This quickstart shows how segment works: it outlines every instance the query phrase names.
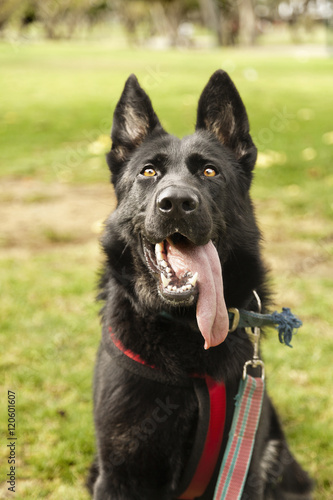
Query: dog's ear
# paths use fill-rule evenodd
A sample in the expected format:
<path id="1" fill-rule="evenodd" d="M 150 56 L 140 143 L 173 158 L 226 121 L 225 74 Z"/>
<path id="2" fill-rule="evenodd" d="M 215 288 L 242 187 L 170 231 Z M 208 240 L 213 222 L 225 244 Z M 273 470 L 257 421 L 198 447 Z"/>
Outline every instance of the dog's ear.
<path id="1" fill-rule="evenodd" d="M 118 162 L 126 160 L 131 152 L 143 142 L 146 137 L 154 131 L 164 132 L 162 127 L 153 109 L 150 99 L 143 89 L 141 88 L 135 75 L 133 73 L 127 80 L 121 97 L 114 111 L 113 124 L 111 133 L 112 145 L 110 156 Z"/>
<path id="2" fill-rule="evenodd" d="M 217 70 L 211 77 L 208 83 L 204 89 L 199 100 L 197 116 L 196 130 L 204 129 L 213 133 L 221 143 L 231 149 L 237 159 L 250 171 L 253 169 L 256 160 L 257 150 L 253 142 L 249 133 L 249 123 L 245 107 L 235 86 L 227 73 L 222 70 Z"/>

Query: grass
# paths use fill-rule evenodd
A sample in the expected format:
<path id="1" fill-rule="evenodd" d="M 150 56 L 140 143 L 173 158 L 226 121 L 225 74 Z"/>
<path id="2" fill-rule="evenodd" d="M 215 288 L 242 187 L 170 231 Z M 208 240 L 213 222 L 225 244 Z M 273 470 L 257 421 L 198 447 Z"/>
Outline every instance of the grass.
<path id="1" fill-rule="evenodd" d="M 327 500 L 333 497 L 332 360 L 333 351 L 331 303 L 332 283 L 332 249 L 333 129 L 329 107 L 332 97 L 332 59 L 272 54 L 262 51 L 215 50 L 211 52 L 114 50 L 110 44 L 64 43 L 37 43 L 33 45 L 0 45 L 1 85 L 3 99 L 0 118 L 0 182 L 6 187 L 0 197 L 0 209 L 17 211 L 17 222 L 11 222 L 4 239 L 0 233 L 1 324 L 3 396 L 9 388 L 17 394 L 17 498 L 88 499 L 83 483 L 94 449 L 91 392 L 93 362 L 99 340 L 98 307 L 94 303 L 94 288 L 100 259 L 96 235 L 80 238 L 80 230 L 71 231 L 65 223 L 54 226 L 50 209 L 62 195 L 59 186 L 82 191 L 83 201 L 86 186 L 108 183 L 109 176 L 104 158 L 114 108 L 127 76 L 134 71 L 152 99 L 155 109 L 166 129 L 177 135 L 192 133 L 197 99 L 210 74 L 220 66 L 228 70 L 240 91 L 248 110 L 252 132 L 260 151 L 253 190 L 259 220 L 266 240 L 264 254 L 272 270 L 276 307 L 289 306 L 302 318 L 304 325 L 294 340 L 292 350 L 279 345 L 274 334 L 269 334 L 263 345 L 270 393 L 277 405 L 293 451 L 317 482 L 315 500 Z M 32 231 L 26 239 L 20 216 L 30 208 Z M 7 474 L 7 449 L 0 448 L 2 482 Z M 0 409 L 1 427 L 7 432 L 6 398 Z M 78 208 L 71 218 L 86 218 L 94 207 L 90 204 L 85 211 Z M 35 224 L 35 216 L 44 212 L 46 221 L 40 227 Z M 0 485 L 0 496 L 6 497 L 7 488 L 4 482 Z M 8 186 L 23 188 L 19 198 Z M 40 189 L 31 191 L 31 184 L 36 182 Z"/>

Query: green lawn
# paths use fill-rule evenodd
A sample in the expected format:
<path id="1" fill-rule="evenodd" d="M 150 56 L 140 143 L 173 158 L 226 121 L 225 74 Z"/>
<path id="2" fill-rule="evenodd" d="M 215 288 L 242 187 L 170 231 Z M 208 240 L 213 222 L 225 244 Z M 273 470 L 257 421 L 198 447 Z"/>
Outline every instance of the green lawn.
<path id="1" fill-rule="evenodd" d="M 109 175 L 104 158 L 115 105 L 128 75 L 134 72 L 152 99 L 155 109 L 166 129 L 177 135 L 192 133 L 198 97 L 210 74 L 218 68 L 225 68 L 234 80 L 247 106 L 253 135 L 260 151 L 252 194 L 257 206 L 257 214 L 264 236 L 264 255 L 271 269 L 276 307 L 288 306 L 303 319 L 304 326 L 293 340 L 293 350 L 280 345 L 274 332 L 270 332 L 263 346 L 270 394 L 278 407 L 292 450 L 317 482 L 315 500 L 330 500 L 333 496 L 333 409 L 332 392 L 333 370 L 332 310 L 333 176 L 333 125 L 331 112 L 333 92 L 333 59 L 299 57 L 289 50 L 289 55 L 269 54 L 268 50 L 248 51 L 232 50 L 151 52 L 140 50 L 114 50 L 111 44 L 63 43 L 0 45 L 1 88 L 0 129 L 0 271 L 1 364 L 2 404 L 0 410 L 1 427 L 7 436 L 7 390 L 15 391 L 17 400 L 17 488 L 16 499 L 88 499 L 84 486 L 86 470 L 94 453 L 91 390 L 91 380 L 95 354 L 99 340 L 98 306 L 93 302 L 100 259 L 96 230 L 100 219 L 108 214 L 113 201 L 106 191 Z M 0 498 L 7 498 L 8 451 L 4 443 L 0 448 Z M 104 194 L 100 201 L 91 195 L 91 189 Z"/>

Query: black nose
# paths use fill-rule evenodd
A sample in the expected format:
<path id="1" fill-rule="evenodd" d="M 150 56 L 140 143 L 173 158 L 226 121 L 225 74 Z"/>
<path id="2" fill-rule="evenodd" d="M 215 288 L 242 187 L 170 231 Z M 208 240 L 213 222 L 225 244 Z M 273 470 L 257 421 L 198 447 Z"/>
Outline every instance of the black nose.
<path id="1" fill-rule="evenodd" d="M 181 218 L 195 211 L 199 206 L 199 198 L 197 194 L 184 188 L 174 186 L 170 186 L 159 193 L 157 200 L 157 207 L 160 213 L 164 215 L 170 216 L 176 218 Z"/>

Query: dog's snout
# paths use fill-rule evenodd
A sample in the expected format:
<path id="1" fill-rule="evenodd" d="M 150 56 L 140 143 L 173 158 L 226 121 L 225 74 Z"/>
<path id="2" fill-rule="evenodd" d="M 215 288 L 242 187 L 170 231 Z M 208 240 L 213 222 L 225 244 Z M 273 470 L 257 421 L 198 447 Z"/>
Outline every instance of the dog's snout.
<path id="1" fill-rule="evenodd" d="M 194 192 L 189 192 L 186 188 L 168 187 L 159 194 L 157 198 L 157 208 L 160 213 L 164 215 L 170 216 L 176 218 L 181 218 L 195 211 L 199 206 L 199 199 L 198 195 Z"/>

